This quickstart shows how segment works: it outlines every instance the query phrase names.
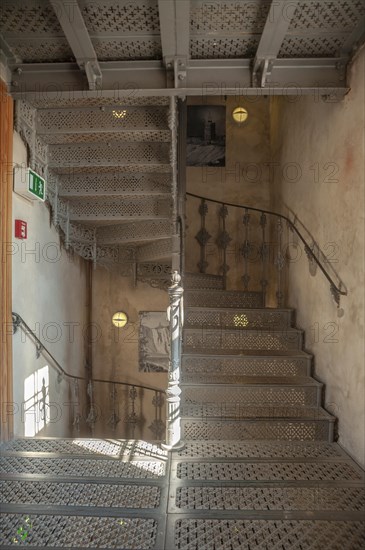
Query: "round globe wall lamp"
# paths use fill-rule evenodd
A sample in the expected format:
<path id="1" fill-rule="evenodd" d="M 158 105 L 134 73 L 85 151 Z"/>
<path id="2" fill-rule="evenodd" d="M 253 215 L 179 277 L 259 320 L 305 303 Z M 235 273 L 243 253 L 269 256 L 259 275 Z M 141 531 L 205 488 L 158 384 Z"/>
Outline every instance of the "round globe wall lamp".
<path id="1" fill-rule="evenodd" d="M 233 120 L 237 123 L 240 124 L 244 123 L 247 120 L 248 116 L 248 111 L 244 107 L 238 106 L 233 110 L 232 115 Z"/>
<path id="2" fill-rule="evenodd" d="M 112 317 L 112 322 L 115 327 L 119 328 L 123 328 L 128 322 L 128 317 L 126 313 L 121 311 L 114 313 L 114 315 Z"/>

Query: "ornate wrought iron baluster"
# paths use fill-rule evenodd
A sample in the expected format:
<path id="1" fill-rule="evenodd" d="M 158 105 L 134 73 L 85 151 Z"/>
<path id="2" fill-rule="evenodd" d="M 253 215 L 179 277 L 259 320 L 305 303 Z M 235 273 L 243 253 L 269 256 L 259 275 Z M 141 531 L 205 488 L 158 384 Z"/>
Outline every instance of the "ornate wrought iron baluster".
<path id="1" fill-rule="evenodd" d="M 166 424 L 162 419 L 162 410 L 164 403 L 164 397 L 162 392 L 155 391 L 152 401 L 155 411 L 155 417 L 149 428 L 153 432 L 155 439 L 161 441 L 166 428 Z"/>
<path id="2" fill-rule="evenodd" d="M 114 431 L 120 421 L 120 418 L 117 409 L 117 398 L 118 394 L 117 389 L 115 384 L 112 384 L 110 395 L 112 403 L 112 409 L 110 417 L 107 424 L 111 426 Z"/>
<path id="3" fill-rule="evenodd" d="M 226 218 L 228 215 L 228 210 L 226 205 L 223 203 L 219 211 L 219 223 L 221 230 L 216 241 L 219 249 L 223 251 L 223 260 L 221 265 L 220 270 L 223 276 L 224 290 L 227 286 L 227 274 L 229 267 L 227 264 L 227 247 L 232 240 L 232 239 L 226 230 Z"/>
<path id="4" fill-rule="evenodd" d="M 266 303 L 266 294 L 268 283 L 267 272 L 268 247 L 266 241 L 266 228 L 267 220 L 266 215 L 262 212 L 260 219 L 260 224 L 262 231 L 262 242 L 260 251 L 260 255 L 262 267 L 261 274 L 261 282 L 260 280 L 262 290 L 263 300 L 264 307 Z"/>
<path id="5" fill-rule="evenodd" d="M 74 396 L 75 400 L 73 406 L 73 425 L 78 432 L 80 431 L 80 423 L 81 419 L 80 406 L 79 385 L 78 380 L 74 380 L 74 384 L 73 388 Z"/>
<path id="6" fill-rule="evenodd" d="M 129 390 L 128 395 L 129 393 L 130 405 L 130 411 L 127 416 L 127 424 L 129 424 L 130 428 L 130 432 L 129 436 L 134 439 L 135 433 L 135 428 L 138 420 L 138 416 L 136 412 L 136 408 L 135 404 L 137 396 L 137 390 L 135 386 L 132 386 Z"/>
<path id="7" fill-rule="evenodd" d="M 277 301 L 277 306 L 280 307 L 282 306 L 283 298 L 282 286 L 283 280 L 282 273 L 285 263 L 285 259 L 282 251 L 282 247 L 283 225 L 280 217 L 277 222 L 278 249 L 277 252 L 275 263 L 278 272 L 277 289 L 276 295 Z"/>
<path id="8" fill-rule="evenodd" d="M 91 379 L 88 383 L 87 390 L 90 400 L 90 408 L 88 416 L 86 420 L 86 421 L 89 425 L 91 429 L 92 432 L 94 430 L 95 424 L 97 420 L 97 413 L 96 408 L 94 402 L 94 388 Z"/>
<path id="9" fill-rule="evenodd" d="M 206 246 L 209 241 L 211 237 L 205 226 L 205 219 L 208 212 L 208 206 L 203 198 L 199 207 L 199 212 L 201 219 L 201 227 L 199 231 L 195 237 L 198 242 L 200 246 L 200 260 L 197 265 L 199 269 L 200 273 L 205 273 L 208 266 L 208 263 L 206 259 Z"/>
<path id="10" fill-rule="evenodd" d="M 243 223 L 245 227 L 245 238 L 244 243 L 242 249 L 242 253 L 244 260 L 244 275 L 242 276 L 243 286 L 244 284 L 244 289 L 246 292 L 249 288 L 250 277 L 248 272 L 249 258 L 250 253 L 251 249 L 251 245 L 249 241 L 249 233 L 250 219 L 250 215 L 247 209 L 245 209 L 245 213 L 243 217 Z"/>
<path id="11" fill-rule="evenodd" d="M 183 289 L 180 285 L 181 277 L 177 271 L 174 271 L 172 275 L 172 284 L 168 289 L 170 305 L 168 309 L 168 315 L 170 323 L 170 355 L 168 379 L 168 387 L 166 391 L 167 399 L 167 420 L 166 443 L 163 447 L 167 449 L 179 448 L 181 436 L 180 407 L 180 396 L 181 392 L 180 385 L 181 345 L 181 341 L 183 321 L 183 314 L 182 303 Z"/>

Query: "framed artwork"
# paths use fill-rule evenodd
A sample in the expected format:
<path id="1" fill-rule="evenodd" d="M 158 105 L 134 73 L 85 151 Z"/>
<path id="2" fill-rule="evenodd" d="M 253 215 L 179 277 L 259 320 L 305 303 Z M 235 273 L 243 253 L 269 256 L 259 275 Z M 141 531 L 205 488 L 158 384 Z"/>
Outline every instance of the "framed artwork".
<path id="1" fill-rule="evenodd" d="M 168 372 L 170 349 L 169 322 L 167 321 L 166 311 L 160 312 L 143 311 L 139 313 L 139 370 L 145 372 Z"/>
<path id="2" fill-rule="evenodd" d="M 221 106 L 207 105 L 201 106 L 191 105 L 187 107 L 187 166 L 193 166 L 197 167 L 204 166 L 225 166 L 226 117 L 226 106 Z"/>

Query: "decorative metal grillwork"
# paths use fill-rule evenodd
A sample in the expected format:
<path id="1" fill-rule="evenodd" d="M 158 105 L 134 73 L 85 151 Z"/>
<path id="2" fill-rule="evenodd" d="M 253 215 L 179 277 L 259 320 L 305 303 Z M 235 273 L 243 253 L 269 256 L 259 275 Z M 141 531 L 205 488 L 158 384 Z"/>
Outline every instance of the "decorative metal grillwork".
<path id="1" fill-rule="evenodd" d="M 113 106 L 119 109 L 121 104 L 124 106 L 140 106 L 144 107 L 149 106 L 169 106 L 169 98 L 161 96 L 137 96 L 134 89 L 131 89 L 131 94 L 128 96 L 118 97 L 118 92 L 116 91 L 113 97 L 107 97 L 97 94 L 93 97 L 82 97 L 82 93 L 78 98 L 75 93 L 70 92 L 70 98 L 64 97 L 54 99 L 47 97 L 33 97 L 28 100 L 29 104 L 36 108 L 43 109 L 58 109 L 62 107 L 66 108 L 68 107 L 74 109 L 82 107 L 95 108 L 99 108 L 103 106 Z"/>
<path id="2" fill-rule="evenodd" d="M 82 14 L 87 28 L 90 34 L 104 34 L 109 35 L 113 33 L 126 35 L 135 33 L 136 34 L 160 34 L 158 5 L 156 0 L 135 0 L 132 2 L 106 2 L 102 4 L 87 0 L 83 0 L 80 3 Z"/>
<path id="3" fill-rule="evenodd" d="M 204 519 L 180 519 L 175 522 L 175 535 L 174 542 L 179 550 L 195 550 L 199 548 L 214 548 L 221 550 L 256 548 L 263 548 L 262 544 L 271 549 L 288 548 L 295 550 L 306 548 L 306 550 L 315 550 L 328 547 L 329 540 L 332 548 L 351 548 L 351 550 L 362 550 L 365 539 L 362 522 L 328 521 L 315 520 L 311 521 L 305 520 L 250 520 Z"/>
<path id="4" fill-rule="evenodd" d="M 247 357 L 241 356 L 233 357 L 221 356 L 223 357 L 199 356 L 185 356 L 183 359 L 183 373 L 189 374 L 197 373 L 208 374 L 213 374 L 220 373 L 224 375 L 261 376 L 301 376 L 310 374 L 310 358 L 292 357 L 268 357 Z"/>
<path id="5" fill-rule="evenodd" d="M 92 195 L 109 195 L 118 194 L 129 195 L 139 194 L 148 196 L 152 193 L 168 193 L 170 189 L 170 175 L 166 174 L 121 174 L 117 173 L 103 174 L 71 174 L 59 178 L 61 187 L 60 191 L 60 195 L 79 195 L 83 196 Z"/>
<path id="6" fill-rule="evenodd" d="M 279 53 L 278 57 L 283 58 L 302 57 L 300 58 L 327 57 L 335 57 L 339 52 L 346 41 L 347 37 L 346 33 L 341 35 L 331 36 L 299 36 L 287 36 L 284 40 Z"/>
<path id="7" fill-rule="evenodd" d="M 98 109 L 60 109 L 42 110 L 38 112 L 37 119 L 37 130 L 38 134 L 52 134 L 72 132 L 88 132 L 96 131 L 99 133 L 114 130 L 122 134 L 126 130 L 168 130 L 168 112 L 166 108 L 162 107 L 131 107 L 125 108 L 122 103 L 118 108 L 114 107 L 102 107 Z M 125 110 L 125 114 L 121 119 L 116 116 L 121 110 Z"/>
<path id="8" fill-rule="evenodd" d="M 165 143 L 158 144 L 152 143 L 127 143 L 121 151 L 120 145 L 115 145 L 113 142 L 109 144 L 80 144 L 52 145 L 49 147 L 50 167 L 64 167 L 91 166 L 112 165 L 110 166 L 128 165 L 132 163 L 145 165 L 152 164 L 169 164 L 169 145 Z"/>
<path id="9" fill-rule="evenodd" d="M 264 27 L 270 6 L 267 2 L 262 3 L 256 0 L 245 2 L 239 2 L 232 0 L 227 0 L 217 3 L 208 3 L 203 0 L 192 0 L 190 14 L 190 31 L 192 35 L 210 33 L 222 34 L 229 29 L 230 33 L 245 34 L 252 32 L 253 34 L 261 32 Z"/>
<path id="10" fill-rule="evenodd" d="M 286 458 L 301 458 L 322 459 L 336 457 L 341 457 L 341 453 L 339 449 L 335 444 L 322 442 L 264 442 L 220 441 L 205 441 L 199 442 L 187 441 L 185 447 L 178 454 L 183 457 L 222 458 L 258 458 L 262 459 L 267 458 L 275 459 Z"/>
<path id="11" fill-rule="evenodd" d="M 123 485 L 99 483 L 98 484 L 53 482 L 37 481 L 0 481 L 2 503 L 52 505 L 113 507 L 138 508 L 155 508 L 159 506 L 160 500 L 160 489 L 154 486 L 138 485 Z"/>
<path id="12" fill-rule="evenodd" d="M 365 13 L 365 8 L 364 3 L 360 0 L 346 0 L 339 2 L 333 2 L 333 0 L 308 0 L 305 2 L 299 3 L 289 28 L 289 32 L 299 30 L 308 31 L 308 29 L 318 29 L 318 31 L 350 31 L 357 25 Z"/>
<path id="13" fill-rule="evenodd" d="M 239 440 L 249 439 L 264 440 L 272 440 L 311 441 L 317 440 L 322 441 L 330 441 L 332 436 L 332 429 L 327 421 L 319 421 L 315 422 L 309 421 L 303 422 L 282 420 L 247 422 L 226 422 L 222 423 L 215 421 L 211 422 L 195 420 L 182 420 L 183 431 L 185 439 L 190 440 L 197 440 L 201 439 L 208 440 L 214 439 Z"/>
<path id="14" fill-rule="evenodd" d="M 17 38 L 13 43 L 9 40 L 12 52 L 16 57 L 20 59 L 25 63 L 67 62 L 74 59 L 73 53 L 66 39 L 54 37 L 47 37 L 40 41 L 24 40 Z"/>
<path id="15" fill-rule="evenodd" d="M 169 214 L 170 203 L 169 200 L 160 200 L 153 197 L 144 199 L 129 198 L 104 198 L 94 199 L 90 197 L 84 200 L 80 199 L 74 199 L 70 200 L 70 215 L 72 220 L 89 220 L 101 220 L 105 219 L 112 220 L 147 218 L 167 218 Z"/>
<path id="16" fill-rule="evenodd" d="M 201 220 L 201 227 L 199 231 L 195 237 L 199 244 L 200 248 L 200 259 L 197 265 L 199 269 L 200 273 L 205 273 L 208 266 L 208 263 L 206 259 L 206 246 L 211 238 L 211 236 L 205 227 L 205 222 L 206 216 L 208 212 L 208 207 L 205 201 L 202 200 L 199 208 L 199 212 Z"/>
<path id="17" fill-rule="evenodd" d="M 117 168 L 120 173 L 127 173 L 131 174 L 137 173 L 166 174 L 170 174 L 171 168 L 169 164 L 136 164 L 119 164 L 116 168 L 116 165 L 104 166 L 99 165 L 95 166 L 83 165 L 85 166 L 66 166 L 68 165 L 53 167 L 52 172 L 58 175 L 83 174 L 95 174 L 96 170 L 100 174 L 116 173 L 115 172 Z"/>
<path id="18" fill-rule="evenodd" d="M 157 532 L 157 520 L 147 518 L 113 517 L 88 517 L 32 514 L 28 516 L 32 527 L 26 540 L 27 545 L 48 547 L 53 546 L 64 548 L 78 547 L 107 548 L 133 548 L 154 549 Z M 19 526 L 20 518 L 19 514 L 1 514 L 0 544 L 17 546 L 17 542 L 12 542 Z"/>
<path id="19" fill-rule="evenodd" d="M 146 262 L 156 260 L 164 259 L 168 259 L 171 257 L 172 249 L 172 242 L 171 238 L 167 239 L 161 239 L 156 241 L 139 247 L 137 251 L 137 262 Z"/>
<path id="20" fill-rule="evenodd" d="M 226 402 L 222 402 L 208 401 L 200 403 L 182 405 L 181 410 L 184 417 L 191 418 L 198 418 L 206 421 L 221 420 L 230 420 L 241 421 L 252 420 L 261 422 L 270 420 L 275 421 L 287 420 L 287 419 L 308 421 L 322 419 L 326 419 L 330 420 L 330 416 L 314 406 L 306 407 L 300 404 L 289 405 L 284 405 L 261 403 L 241 403 L 232 399 L 232 401 Z"/>
<path id="21" fill-rule="evenodd" d="M 240 331 L 236 330 L 232 331 L 227 329 L 221 330 L 205 328 L 199 329 L 185 329 L 184 334 L 184 348 L 187 352 L 190 349 L 199 350 L 203 353 L 205 349 L 216 350 L 287 350 L 300 349 L 302 344 L 302 337 L 301 333 L 292 329 L 285 332 L 270 333 L 267 331 L 256 331 L 244 330 Z"/>
<path id="22" fill-rule="evenodd" d="M 167 130 L 137 130 L 135 131 L 130 130 L 126 131 L 113 133 L 107 132 L 100 133 L 82 134 L 73 133 L 65 134 L 42 134 L 42 140 L 47 144 L 87 143 L 100 142 L 117 142 L 121 144 L 124 142 L 169 142 L 171 138 L 171 133 Z"/>
<path id="23" fill-rule="evenodd" d="M 51 476 L 101 477 L 120 478 L 153 479 L 161 477 L 165 474 L 165 463 L 157 461 L 142 461 L 134 460 L 128 463 L 109 459 L 98 460 L 92 459 L 64 458 L 60 459 L 54 458 L 45 458 L 11 457 L 0 457 L 0 471 L 4 474 L 8 473 L 17 474 L 23 473 L 30 474 L 38 474 Z"/>
<path id="24" fill-rule="evenodd" d="M 122 39 L 116 38 L 113 40 L 102 39 L 94 42 L 95 51 L 100 61 L 112 61 L 135 60 L 157 60 L 162 58 L 162 51 L 161 42 L 159 37 L 147 37 L 143 38 L 133 37 L 133 40 Z"/>
<path id="25" fill-rule="evenodd" d="M 96 229 L 96 237 L 98 243 L 108 244 L 128 242 L 137 242 L 161 239 L 161 237 L 167 237 L 171 236 L 171 224 L 169 220 L 162 220 L 160 221 L 144 221 L 141 223 L 133 223 L 101 227 Z"/>
<path id="26" fill-rule="evenodd" d="M 242 309 L 234 311 L 214 310 L 201 310 L 187 309 L 185 317 L 186 321 L 184 326 L 207 327 L 236 328 L 256 329 L 287 330 L 291 325 L 291 311 L 269 310 L 271 309 L 261 310 L 247 309 L 243 311 Z"/>
<path id="27" fill-rule="evenodd" d="M 55 34 L 58 35 L 63 35 L 63 33 L 55 12 L 51 5 L 46 2 L 41 1 L 25 4 L 21 1 L 17 2 L 12 1 L 8 1 L 3 3 L 0 15 L 0 26 L 5 36 L 10 36 L 26 34 L 32 34 L 36 27 L 37 33 L 47 35 Z"/>
<path id="28" fill-rule="evenodd" d="M 180 479 L 197 480 L 211 480 L 228 481 L 232 480 L 241 481 L 295 481 L 337 481 L 341 480 L 354 481 L 361 481 L 362 477 L 360 473 L 354 469 L 351 465 L 342 462 L 312 463 L 301 463 L 297 462 L 287 463 L 279 463 L 275 462 L 271 463 L 225 463 L 183 462 L 177 464 L 177 471 L 176 475 Z"/>
<path id="29" fill-rule="evenodd" d="M 184 282 L 185 288 L 190 290 L 197 289 L 214 289 L 223 290 L 223 284 L 224 286 L 223 278 L 220 276 L 211 275 L 207 274 L 199 274 L 187 273 L 184 278 Z"/>
<path id="30" fill-rule="evenodd" d="M 254 405 L 280 405 L 284 403 L 288 406 L 313 406 L 318 405 L 318 390 L 314 387 L 277 387 L 273 385 L 269 387 L 261 386 L 253 388 L 247 385 L 242 386 L 230 387 L 225 386 L 207 387 L 201 386 L 184 388 L 184 404 L 213 403 L 239 403 L 247 406 Z"/>
<path id="31" fill-rule="evenodd" d="M 235 38 L 222 38 L 218 36 L 217 38 L 192 38 L 190 42 L 190 55 L 192 59 L 214 59 L 237 58 L 249 58 L 253 57 L 257 49 L 259 42 L 259 35 L 255 36 L 249 37 L 242 36 Z"/>
<path id="32" fill-rule="evenodd" d="M 258 308 L 263 306 L 262 301 L 262 297 L 261 293 L 251 292 L 217 291 L 218 290 L 187 290 L 185 297 L 185 304 L 198 307 L 235 308 L 241 307 L 254 308 Z"/>
<path id="33" fill-rule="evenodd" d="M 176 494 L 176 506 L 183 510 L 312 510 L 330 510 L 365 511 L 365 494 L 363 488 L 350 488 L 338 487 L 334 488 L 314 487 L 205 487 L 178 487 Z"/>
<path id="34" fill-rule="evenodd" d="M 83 454 L 100 455 L 118 457 L 122 455 L 130 456 L 132 453 L 135 457 L 142 456 L 146 456 L 167 457 L 167 452 L 161 449 L 156 445 L 145 441 L 133 440 L 123 440 L 113 441 L 101 439 L 60 439 L 19 439 L 4 443 L 0 447 L 1 453 L 18 451 L 44 453 L 48 452 L 75 455 Z"/>
<path id="35" fill-rule="evenodd" d="M 172 268 L 171 264 L 155 263 L 138 263 L 137 268 L 137 280 L 148 284 L 154 288 L 160 288 L 166 291 L 169 285 L 170 285 Z"/>

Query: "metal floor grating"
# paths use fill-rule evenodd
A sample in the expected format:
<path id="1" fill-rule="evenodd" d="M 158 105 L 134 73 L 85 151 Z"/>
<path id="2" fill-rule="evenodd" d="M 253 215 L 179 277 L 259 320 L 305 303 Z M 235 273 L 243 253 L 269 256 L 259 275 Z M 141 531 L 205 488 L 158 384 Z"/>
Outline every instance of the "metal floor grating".
<path id="1" fill-rule="evenodd" d="M 362 471 L 337 444 L 324 442 L 260 441 L 188 441 L 183 449 L 168 454 L 156 445 L 140 441 L 81 439 L 24 439 L 1 445 L 1 493 L 0 543 L 2 548 L 25 547 L 42 548 L 119 548 L 125 550 L 234 550 L 238 549 L 323 550 L 351 550 L 364 547 L 364 531 L 365 490 Z"/>
<path id="2" fill-rule="evenodd" d="M 178 462 L 176 465 L 176 478 L 190 480 L 241 481 L 322 481 L 355 481 L 360 482 L 364 480 L 362 473 L 353 466 L 347 463 L 339 462 L 325 462 L 299 463 L 290 461 L 290 462 L 255 463 L 223 462 L 210 463 L 196 462 Z"/>
<path id="3" fill-rule="evenodd" d="M 362 550 L 365 543 L 364 527 L 362 522 L 349 522 L 277 520 L 230 520 L 182 518 L 173 523 L 170 529 L 174 533 L 168 548 L 182 550 L 284 550 Z"/>

